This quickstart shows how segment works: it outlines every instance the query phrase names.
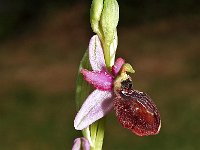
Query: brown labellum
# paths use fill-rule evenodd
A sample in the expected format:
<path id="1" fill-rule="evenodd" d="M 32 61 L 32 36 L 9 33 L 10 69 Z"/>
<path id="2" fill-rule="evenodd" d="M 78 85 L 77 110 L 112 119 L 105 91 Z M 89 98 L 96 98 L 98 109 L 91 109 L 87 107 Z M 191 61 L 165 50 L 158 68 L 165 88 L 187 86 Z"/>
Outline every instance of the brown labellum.
<path id="1" fill-rule="evenodd" d="M 117 118 L 124 128 L 127 128 L 137 135 L 141 136 L 145 136 L 157 134 L 159 132 L 161 124 L 160 117 L 159 113 L 154 103 L 148 95 L 142 92 L 137 91 L 132 89 L 132 83 L 129 79 L 127 80 L 122 82 L 121 85 L 121 89 L 115 92 L 116 96 L 114 99 L 114 109 L 116 113 Z"/>

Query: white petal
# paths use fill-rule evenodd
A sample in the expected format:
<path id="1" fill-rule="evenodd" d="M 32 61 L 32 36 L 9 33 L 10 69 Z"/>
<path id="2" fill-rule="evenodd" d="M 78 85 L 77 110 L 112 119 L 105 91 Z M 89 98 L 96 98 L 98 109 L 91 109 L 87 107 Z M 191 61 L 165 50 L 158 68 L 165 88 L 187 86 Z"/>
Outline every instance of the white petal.
<path id="1" fill-rule="evenodd" d="M 111 111 L 113 107 L 112 99 L 112 92 L 108 91 L 107 91 L 96 90 L 91 93 L 83 104 L 81 108 L 77 114 L 74 121 L 74 126 L 76 130 L 81 130 L 89 126 L 89 125 L 93 123 L 97 120 L 101 118 L 107 114 L 107 113 Z"/>
<path id="2" fill-rule="evenodd" d="M 100 71 L 104 68 L 106 68 L 105 62 L 104 55 L 100 40 L 98 36 L 96 35 L 94 35 L 91 39 L 89 43 L 89 57 L 90 63 L 92 67 L 93 70 L 96 71 Z"/>

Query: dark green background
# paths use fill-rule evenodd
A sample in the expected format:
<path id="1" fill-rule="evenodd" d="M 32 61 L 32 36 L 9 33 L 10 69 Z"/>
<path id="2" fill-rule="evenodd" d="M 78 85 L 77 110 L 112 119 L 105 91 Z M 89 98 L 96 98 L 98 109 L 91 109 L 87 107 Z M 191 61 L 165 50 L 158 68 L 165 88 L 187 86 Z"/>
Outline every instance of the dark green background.
<path id="1" fill-rule="evenodd" d="M 73 120 L 76 114 L 74 96 L 77 69 L 82 56 L 86 49 L 90 38 L 93 34 L 90 27 L 89 20 L 89 9 L 91 1 L 42 0 L 27 1 L 23 0 L 14 1 L 4 0 L 0 2 L 0 150 L 65 150 L 71 149 L 73 140 L 82 134 L 73 128 Z M 160 132 L 157 136 L 142 137 L 138 137 L 119 125 L 113 112 L 107 116 L 104 146 L 104 150 L 151 150 L 196 150 L 200 149 L 199 137 L 200 133 L 200 29 L 200 15 L 199 2 L 196 0 L 120 0 L 120 20 L 118 28 L 119 43 L 117 55 L 124 58 L 132 65 L 137 72 L 132 76 L 135 88 L 148 93 L 152 98 L 156 104 L 160 112 L 162 120 L 162 127 Z"/>

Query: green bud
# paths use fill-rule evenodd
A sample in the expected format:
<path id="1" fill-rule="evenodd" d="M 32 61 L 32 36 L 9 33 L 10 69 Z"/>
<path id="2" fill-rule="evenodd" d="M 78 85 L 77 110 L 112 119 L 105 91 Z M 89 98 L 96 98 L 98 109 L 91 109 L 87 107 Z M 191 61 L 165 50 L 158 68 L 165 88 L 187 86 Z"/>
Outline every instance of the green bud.
<path id="1" fill-rule="evenodd" d="M 110 45 L 113 41 L 114 37 L 114 33 L 115 33 L 119 18 L 119 8 L 118 4 L 116 0 L 105 0 L 103 6 L 103 10 L 101 16 L 101 21 L 100 19 L 101 26 L 102 32 L 103 30 L 104 41 L 106 45 L 110 46 Z"/>
<path id="2" fill-rule="evenodd" d="M 93 0 L 91 5 L 90 14 L 90 20 L 91 26 L 93 30 L 93 32 L 97 33 L 98 35 L 100 31 L 99 30 L 99 22 L 101 18 L 101 14 L 103 9 L 103 0 Z"/>

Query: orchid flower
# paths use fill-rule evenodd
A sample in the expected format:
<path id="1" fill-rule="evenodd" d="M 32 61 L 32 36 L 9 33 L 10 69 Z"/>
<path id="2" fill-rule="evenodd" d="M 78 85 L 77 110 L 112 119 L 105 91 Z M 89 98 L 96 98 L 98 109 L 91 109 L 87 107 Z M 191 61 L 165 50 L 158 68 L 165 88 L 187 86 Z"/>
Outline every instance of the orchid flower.
<path id="1" fill-rule="evenodd" d="M 85 80 L 89 83 L 93 85 L 95 89 L 87 98 L 80 109 L 75 118 L 74 122 L 74 126 L 76 130 L 82 130 L 90 125 L 107 114 L 114 109 L 118 120 L 124 128 L 127 128 L 137 135 L 141 136 L 148 135 L 153 135 L 158 133 L 161 125 L 160 116 L 156 107 L 156 106 L 148 95 L 142 92 L 137 91 L 132 88 L 132 81 L 131 77 L 126 72 L 134 73 L 134 71 L 130 64 L 125 63 L 124 59 L 120 58 L 117 59 L 111 69 L 112 70 L 107 70 L 105 62 L 104 55 L 100 40 L 96 34 L 91 39 L 89 45 L 89 58 L 92 69 L 92 71 L 87 70 L 83 68 L 79 71 L 83 74 Z"/>
<path id="2" fill-rule="evenodd" d="M 77 138 L 74 140 L 74 144 L 73 145 L 72 150 L 90 150 L 90 145 L 87 139 L 83 137 L 79 138 Z"/>

